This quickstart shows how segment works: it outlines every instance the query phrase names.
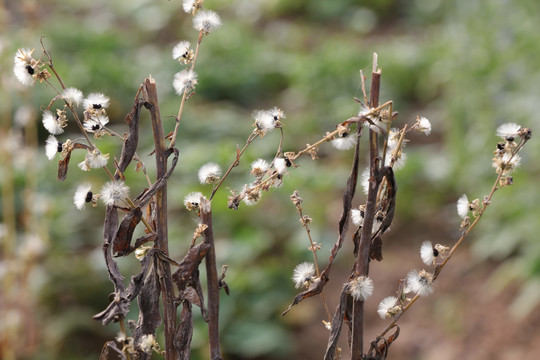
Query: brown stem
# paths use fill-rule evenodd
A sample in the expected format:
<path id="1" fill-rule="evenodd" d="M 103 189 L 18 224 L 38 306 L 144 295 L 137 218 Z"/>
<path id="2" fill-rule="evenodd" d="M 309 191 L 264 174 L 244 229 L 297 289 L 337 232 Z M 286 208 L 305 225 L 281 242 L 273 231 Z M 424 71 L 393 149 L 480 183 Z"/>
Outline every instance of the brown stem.
<path id="1" fill-rule="evenodd" d="M 52 58 L 49 53 L 45 48 L 44 44 L 43 43 L 43 38 L 46 36 L 41 36 L 40 41 L 42 48 L 43 53 L 45 54 L 48 60 L 48 64 L 47 64 L 51 70 L 55 75 L 55 76 L 59 82 L 60 86 L 61 84 L 62 89 L 64 89 L 66 88 L 63 82 L 58 74 L 54 68 Z"/>
<path id="2" fill-rule="evenodd" d="M 257 135 L 253 132 L 248 138 L 245 145 L 244 146 L 241 150 L 237 150 L 237 153 L 236 158 L 222 177 L 218 183 L 214 188 L 208 200 L 212 200 L 215 194 L 221 186 L 224 181 L 228 176 L 234 167 L 238 166 L 239 164 L 240 158 L 245 151 L 251 143 L 252 142 L 256 139 Z"/>
<path id="3" fill-rule="evenodd" d="M 178 113 L 176 118 L 176 122 L 171 139 L 169 147 L 172 148 L 175 146 L 177 136 L 181 118 L 182 116 L 185 103 L 188 97 L 187 91 L 184 91 L 181 101 Z M 203 34 L 202 30 L 199 34 L 197 45 L 195 53 L 194 58 L 190 67 L 190 71 L 194 70 L 199 50 L 202 40 Z"/>
<path id="4" fill-rule="evenodd" d="M 156 85 L 154 80 L 150 77 L 144 80 L 143 89 L 143 98 L 145 102 L 145 107 L 149 110 L 150 114 L 154 139 L 157 175 L 157 179 L 165 177 L 167 172 L 167 163 L 168 153 L 159 108 Z M 174 339 L 176 328 L 176 307 L 174 303 L 175 295 L 171 276 L 170 265 L 166 262 L 160 261 L 159 264 L 163 277 L 161 283 L 165 339 L 166 360 L 176 360 L 176 350 L 174 346 Z M 167 202 L 167 186 L 165 183 L 157 192 L 155 196 L 156 202 L 156 222 L 157 238 L 155 241 L 155 247 L 159 249 L 168 256 Z"/>
<path id="5" fill-rule="evenodd" d="M 208 289 L 208 307 L 207 311 L 208 315 L 209 340 L 210 348 L 210 356 L 211 360 L 221 360 L 222 358 L 220 353 L 219 334 L 219 289 L 214 242 L 212 225 L 211 202 L 203 198 L 200 205 L 201 211 L 201 223 L 207 225 L 207 226 L 203 234 L 205 243 L 211 244 L 205 259 L 206 266 Z"/>
<path id="6" fill-rule="evenodd" d="M 378 134 L 370 128 L 369 134 L 370 152 L 370 174 L 368 194 L 367 199 L 364 220 L 356 262 L 356 276 L 367 276 L 369 272 L 369 254 L 373 223 L 375 214 L 377 194 L 380 182 L 378 174 L 379 170 L 378 147 Z M 353 305 L 353 322 L 352 333 L 351 356 L 351 360 L 358 360 L 362 357 L 363 351 L 363 340 L 364 334 L 363 330 L 364 306 L 364 301 L 360 300 L 354 300 Z M 374 71 L 372 74 L 372 80 L 370 94 L 370 108 L 376 108 L 379 104 L 379 93 L 381 72 L 376 70 L 376 64 L 374 64 Z"/>

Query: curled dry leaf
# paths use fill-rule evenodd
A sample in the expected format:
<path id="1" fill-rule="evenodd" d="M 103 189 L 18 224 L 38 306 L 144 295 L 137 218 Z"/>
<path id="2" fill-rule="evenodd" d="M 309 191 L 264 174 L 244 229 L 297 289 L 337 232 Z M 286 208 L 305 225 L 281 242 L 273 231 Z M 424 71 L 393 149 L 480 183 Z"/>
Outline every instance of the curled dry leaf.
<path id="1" fill-rule="evenodd" d="M 134 231 L 137 225 L 141 221 L 142 213 L 140 207 L 137 207 L 129 212 L 123 219 L 120 224 L 115 237 L 113 241 L 113 256 L 117 257 L 127 255 L 132 252 L 131 243 Z"/>

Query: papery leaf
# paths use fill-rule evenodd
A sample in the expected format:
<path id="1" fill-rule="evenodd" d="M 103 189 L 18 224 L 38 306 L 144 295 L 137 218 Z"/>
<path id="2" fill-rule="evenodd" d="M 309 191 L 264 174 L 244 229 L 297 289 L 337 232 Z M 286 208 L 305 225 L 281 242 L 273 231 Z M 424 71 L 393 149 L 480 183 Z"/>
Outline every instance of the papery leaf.
<path id="1" fill-rule="evenodd" d="M 137 197 L 134 201 L 137 205 L 142 207 L 145 204 L 151 199 L 153 195 L 167 183 L 167 180 L 172 173 L 177 163 L 178 159 L 179 153 L 178 149 L 174 148 L 175 149 L 168 149 L 169 151 L 168 155 L 174 152 L 174 156 L 170 168 L 164 176 L 159 178 L 153 185 L 149 188 L 144 189 Z"/>
<path id="2" fill-rule="evenodd" d="M 117 359 L 126 360 L 126 355 L 119 349 L 114 341 L 109 341 L 104 344 L 104 345 L 100 354 L 99 359 L 100 360 L 115 360 Z"/>
<path id="3" fill-rule="evenodd" d="M 178 270 L 174 272 L 172 277 L 179 290 L 179 291 L 183 291 L 187 283 L 197 269 L 203 259 L 206 255 L 211 245 L 207 243 L 199 243 L 190 249 L 181 262 L 180 262 Z"/>
<path id="4" fill-rule="evenodd" d="M 161 322 L 160 307 L 160 296 L 161 290 L 159 280 L 158 271 L 156 266 L 156 262 L 159 261 L 157 257 L 154 257 L 154 252 L 146 255 L 142 262 L 148 261 L 142 265 L 144 268 L 141 287 L 137 297 L 137 301 L 139 309 L 139 315 L 136 327 L 133 332 L 133 336 L 136 344 L 140 343 L 142 336 L 149 334 L 155 334 L 155 331 Z"/>
<path id="5" fill-rule="evenodd" d="M 103 249 L 105 256 L 106 263 L 110 278 L 115 286 L 115 291 L 113 299 L 105 310 L 93 316 L 94 319 L 101 321 L 105 325 L 114 320 L 116 320 L 120 317 L 125 317 L 128 312 L 131 301 L 138 295 L 144 283 L 148 273 L 153 267 L 153 261 L 154 257 L 159 250 L 155 249 L 151 249 L 142 260 L 141 264 L 142 268 L 140 273 L 132 277 L 127 289 L 125 287 L 123 283 L 123 278 L 119 271 L 117 263 L 114 260 L 109 249 L 109 244 L 104 244 Z"/>
<path id="6" fill-rule="evenodd" d="M 288 313 L 294 305 L 296 305 L 305 299 L 319 294 L 321 293 L 329 279 L 327 278 L 319 278 L 313 282 L 308 290 L 302 292 L 296 295 L 289 307 L 281 314 L 281 318 Z"/>
<path id="7" fill-rule="evenodd" d="M 129 212 L 122 220 L 114 238 L 113 243 L 113 256 L 117 257 L 126 255 L 130 253 L 131 246 L 131 242 L 133 235 L 135 229 L 137 225 L 141 220 L 142 214 L 140 207 L 137 207 Z"/>
<path id="8" fill-rule="evenodd" d="M 324 358 L 326 360 L 331 360 L 335 359 L 335 353 L 341 330 L 343 325 L 344 319 L 350 318 L 350 314 L 346 314 L 350 312 L 351 304 L 351 298 L 347 292 L 347 286 L 344 286 L 341 293 L 339 303 L 334 314 L 332 321 L 332 325 L 327 347 L 326 352 Z"/>
<path id="9" fill-rule="evenodd" d="M 177 328 L 173 343 L 177 353 L 177 360 L 190 360 L 190 355 L 191 343 L 193 332 L 193 324 L 192 309 L 190 301 L 186 301 L 182 303 L 182 310 L 180 316 L 180 321 Z"/>
<path id="10" fill-rule="evenodd" d="M 145 244 L 149 242 L 155 241 L 156 237 L 157 239 L 157 234 L 155 233 L 150 233 L 136 239 L 134 246 L 133 245 L 132 250 L 136 249 Z"/>
<path id="11" fill-rule="evenodd" d="M 372 239 L 370 246 L 370 259 L 374 260 L 381 261 L 383 260 L 382 251 L 382 241 L 380 236 L 377 236 Z"/>
<path id="12" fill-rule="evenodd" d="M 61 181 L 63 181 L 66 179 L 68 170 L 68 166 L 70 161 L 71 151 L 67 152 L 63 159 L 60 160 L 58 166 L 58 172 L 57 179 Z"/>
<path id="13" fill-rule="evenodd" d="M 118 163 L 118 171 L 123 173 L 128 166 L 132 159 L 136 151 L 138 144 L 138 138 L 139 134 L 138 132 L 139 124 L 140 110 L 143 105 L 143 100 L 136 98 L 131 112 L 126 115 L 125 121 L 129 127 L 129 132 L 124 142 L 119 162 Z"/>

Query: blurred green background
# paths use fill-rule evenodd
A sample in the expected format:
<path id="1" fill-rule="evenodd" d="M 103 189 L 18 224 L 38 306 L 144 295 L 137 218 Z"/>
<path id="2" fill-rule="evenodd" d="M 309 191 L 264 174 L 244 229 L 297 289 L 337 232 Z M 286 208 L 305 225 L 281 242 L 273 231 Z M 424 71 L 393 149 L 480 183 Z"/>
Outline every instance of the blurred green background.
<path id="1" fill-rule="evenodd" d="M 184 256 L 197 220 L 182 207 L 183 198 L 189 191 L 212 191 L 197 183 L 197 169 L 210 160 L 226 168 L 234 158 L 237 144 L 242 144 L 251 132 L 251 111 L 279 106 L 286 112 L 284 150 L 296 151 L 314 141 L 359 110 L 352 98 L 361 96 L 359 69 L 370 74 L 372 53 L 377 51 L 382 74 L 381 101 L 393 100 L 399 124 L 412 123 L 417 115 L 427 116 L 433 124 L 432 136 L 413 135 L 407 149 L 407 166 L 396 174 L 399 187 L 396 219 L 384 247 L 385 260 L 371 269 L 376 289 L 370 305 L 368 336 L 372 337 L 386 325 L 374 313 L 379 300 L 394 293 L 397 281 L 411 269 L 421 265 L 417 252 L 424 239 L 451 245 L 460 233 L 454 203 L 463 192 L 471 199 L 487 194 L 495 177 L 491 164 L 497 125 L 511 121 L 538 131 L 537 107 L 540 96 L 540 5 L 539 1 L 426 0 L 406 1 L 206 0 L 205 7 L 220 13 L 224 26 L 203 40 L 196 70 L 200 78 L 196 94 L 188 101 L 179 136 L 180 161 L 169 188 L 171 256 L 178 260 Z M 170 130 L 180 102 L 171 85 L 174 74 L 182 68 L 170 57 L 173 46 L 182 39 L 197 42 L 190 15 L 183 13 L 181 1 L 149 0 L 85 1 L 75 0 L 4 0 L 0 5 L 0 185 L 1 189 L 0 316 L 0 348 L 3 359 L 96 359 L 104 342 L 113 338 L 119 330 L 116 324 L 104 327 L 90 318 L 106 306 L 111 288 L 101 254 L 103 207 L 76 211 L 71 198 L 78 184 L 86 180 L 100 187 L 106 177 L 100 172 L 83 173 L 75 166 L 83 157 L 75 153 L 66 182 L 56 181 L 56 161 L 47 161 L 43 148 L 47 134 L 42 127 L 40 107 L 47 105 L 55 93 L 44 84 L 25 89 L 13 76 L 13 58 L 17 48 L 38 48 L 41 35 L 65 83 L 87 93 L 99 91 L 111 97 L 111 127 L 121 133 L 138 87 L 149 73 L 156 79 L 166 130 Z M 229 264 L 227 278 L 232 294 L 221 298 L 222 349 L 226 359 L 309 359 L 322 357 L 328 334 L 319 321 L 326 318 L 319 297 L 306 300 L 283 319 L 279 316 L 296 293 L 290 277 L 296 264 L 311 260 L 307 239 L 288 196 L 297 188 L 304 199 L 304 211 L 313 218 L 312 235 L 323 247 L 319 257 L 322 267 L 336 238 L 342 191 L 348 175 L 352 154 L 322 145 L 317 162 L 306 158 L 285 178 L 283 187 L 264 194 L 262 202 L 254 208 L 243 206 L 236 212 L 226 209 L 227 191 L 221 191 L 213 203 L 218 265 Z M 390 352 L 393 359 L 536 359 L 540 345 L 540 243 L 537 233 L 540 196 L 536 186 L 539 176 L 539 143 L 533 138 L 523 152 L 522 168 L 514 174 L 515 186 L 501 190 L 472 236 L 470 247 L 461 252 L 441 279 L 434 296 L 421 302 L 402 321 L 402 334 Z M 249 162 L 261 157 L 271 160 L 280 141 L 277 131 L 254 143 L 226 185 L 235 190 L 248 182 Z M 345 245 L 326 293 L 331 310 L 352 263 L 351 246 Z M 206 325 L 197 313 L 193 343 L 193 359 L 207 359 Z M 147 130 L 141 138 L 141 154 L 152 174 L 152 140 Z M 134 196 L 144 187 L 144 179 L 133 171 L 127 174 Z M 139 270 L 136 259 L 119 259 L 125 277 Z M 118 156 L 118 143 L 108 138 L 101 140 L 101 150 Z M 60 139 L 78 137 L 72 125 Z"/>

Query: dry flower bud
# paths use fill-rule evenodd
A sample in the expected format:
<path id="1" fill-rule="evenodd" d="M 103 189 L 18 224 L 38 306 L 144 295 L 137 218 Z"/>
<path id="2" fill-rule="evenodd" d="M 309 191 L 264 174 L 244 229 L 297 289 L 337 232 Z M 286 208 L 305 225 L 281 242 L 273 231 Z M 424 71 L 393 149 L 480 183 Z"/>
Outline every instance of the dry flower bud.
<path id="1" fill-rule="evenodd" d="M 299 195 L 298 189 L 297 191 L 296 189 L 290 197 L 291 200 L 296 207 L 300 206 L 300 205 L 303 201 L 303 200 Z"/>

